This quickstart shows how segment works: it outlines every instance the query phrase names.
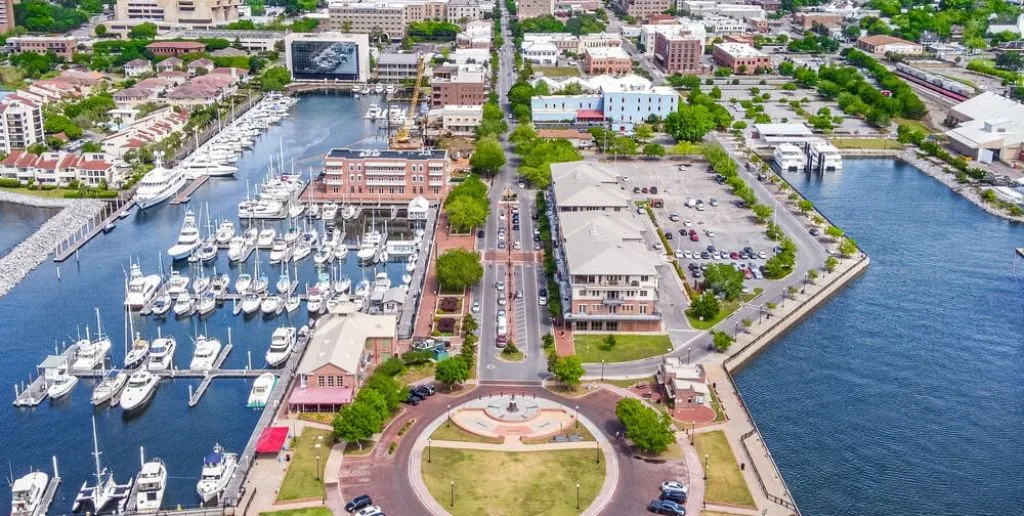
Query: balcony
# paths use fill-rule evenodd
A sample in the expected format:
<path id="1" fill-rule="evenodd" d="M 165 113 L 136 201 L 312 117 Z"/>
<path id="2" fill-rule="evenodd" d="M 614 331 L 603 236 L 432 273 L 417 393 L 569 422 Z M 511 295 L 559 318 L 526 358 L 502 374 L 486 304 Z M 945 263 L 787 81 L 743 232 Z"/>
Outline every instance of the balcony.
<path id="1" fill-rule="evenodd" d="M 617 298 L 605 297 L 607 298 L 602 299 L 602 304 L 612 307 L 620 306 L 624 304 L 625 300 Z"/>

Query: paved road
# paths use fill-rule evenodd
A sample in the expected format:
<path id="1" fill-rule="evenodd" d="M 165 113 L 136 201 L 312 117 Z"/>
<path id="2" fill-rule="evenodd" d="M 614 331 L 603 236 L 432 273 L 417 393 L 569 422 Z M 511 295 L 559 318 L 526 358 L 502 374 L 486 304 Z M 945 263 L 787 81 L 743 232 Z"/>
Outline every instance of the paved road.
<path id="1" fill-rule="evenodd" d="M 737 327 L 741 327 L 743 319 L 757 320 L 763 303 L 773 302 L 779 304 L 790 286 L 802 287 L 807 270 L 821 267 L 828 256 L 824 244 L 808 233 L 808 221 L 801 215 L 794 214 L 784 203 L 777 201 L 766 185 L 758 181 L 753 173 L 746 170 L 744 155 L 736 150 L 736 141 L 733 137 L 711 134 L 707 140 L 720 142 L 740 165 L 740 174 L 752 188 L 760 203 L 774 207 L 776 215 L 775 221 L 798 247 L 797 263 L 792 274 L 780 281 L 767 282 L 764 293 L 751 304 L 743 306 L 719 324 L 716 329 L 733 333 Z M 680 330 L 674 327 L 673 319 L 665 318 L 675 350 L 669 355 L 685 357 L 692 362 L 699 362 L 713 352 L 709 350 L 712 339 L 709 333 L 697 333 L 692 330 Z M 587 375 L 594 377 L 635 377 L 651 375 L 663 358 L 655 357 L 649 359 L 613 364 L 586 364 Z M 669 281 L 663 275 L 662 284 Z M 666 267 L 669 272 L 673 269 Z"/>

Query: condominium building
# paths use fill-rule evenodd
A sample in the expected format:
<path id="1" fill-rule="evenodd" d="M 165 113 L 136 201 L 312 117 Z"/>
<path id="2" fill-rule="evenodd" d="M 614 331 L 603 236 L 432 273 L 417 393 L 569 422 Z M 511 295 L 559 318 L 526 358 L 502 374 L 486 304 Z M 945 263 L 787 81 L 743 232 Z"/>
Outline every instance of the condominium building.
<path id="1" fill-rule="evenodd" d="M 382 53 L 378 59 L 376 72 L 378 80 L 395 82 L 410 79 L 416 79 L 420 57 L 419 53 Z"/>
<path id="2" fill-rule="evenodd" d="M 673 19 L 673 23 L 644 24 L 640 27 L 639 38 L 639 42 L 644 55 L 653 56 L 656 42 L 656 34 L 661 33 L 668 35 L 689 36 L 700 44 L 698 55 L 703 54 L 703 44 L 706 38 L 706 30 L 703 24 L 698 21 L 683 18 Z"/>
<path id="3" fill-rule="evenodd" d="M 714 60 L 719 65 L 731 69 L 734 74 L 752 74 L 757 73 L 763 69 L 772 69 L 772 63 L 769 56 L 750 45 L 741 43 L 726 43 L 715 44 L 712 51 Z"/>
<path id="4" fill-rule="evenodd" d="M 657 15 L 662 13 L 671 7 L 673 2 L 670 0 L 615 0 L 615 4 L 618 8 L 618 10 L 636 18 L 645 18 L 652 15 Z"/>
<path id="5" fill-rule="evenodd" d="M 605 74 L 617 77 L 632 73 L 632 60 L 629 54 L 625 50 L 620 47 L 593 47 L 585 49 L 584 63 L 584 69 L 587 74 L 594 75 Z"/>
<path id="6" fill-rule="evenodd" d="M 442 108 L 441 112 L 443 130 L 453 136 L 473 136 L 482 121 L 482 106 L 478 105 L 450 105 Z"/>
<path id="7" fill-rule="evenodd" d="M 54 152 L 45 152 L 40 155 L 32 154 L 22 150 L 13 150 L 0 164 L 0 177 L 7 179 L 18 179 L 23 185 L 32 182 L 40 185 L 53 186 L 66 186 L 75 181 L 91 187 L 98 187 L 113 182 L 114 166 L 103 153 L 93 153 L 75 154 L 62 151 Z"/>
<path id="8" fill-rule="evenodd" d="M 735 34 L 746 33 L 750 26 L 747 21 L 718 14 L 705 14 L 701 19 L 708 31 L 708 36 L 723 36 L 731 34 Z"/>
<path id="9" fill-rule="evenodd" d="M 72 59 L 78 43 L 76 38 L 68 36 L 19 36 L 6 39 L 16 54 L 20 54 L 26 52 L 32 52 L 40 54 L 45 54 L 50 52 L 69 61 Z"/>
<path id="10" fill-rule="evenodd" d="M 611 33 L 601 33 L 582 35 L 579 38 L 578 51 L 582 52 L 589 48 L 596 48 L 621 47 L 623 42 L 621 34 Z"/>
<path id="11" fill-rule="evenodd" d="M 432 107 L 437 108 L 452 105 L 482 105 L 486 98 L 486 74 L 481 66 L 474 65 L 462 65 L 453 71 L 448 78 L 441 79 L 436 77 L 431 83 L 432 93 Z"/>
<path id="12" fill-rule="evenodd" d="M 314 183 L 312 196 L 318 199 L 329 199 L 360 203 L 406 204 L 419 195 L 433 201 L 443 200 L 447 196 L 451 162 L 446 150 L 381 150 L 343 148 L 330 150 L 325 157 L 324 174 Z"/>
<path id="13" fill-rule="evenodd" d="M 666 74 L 681 73 L 694 73 L 702 70 L 701 57 L 703 53 L 703 44 L 704 40 L 703 33 L 698 34 L 677 32 L 654 32 L 654 61 Z"/>
<path id="14" fill-rule="evenodd" d="M 11 30 L 15 27 L 15 14 L 13 4 L 13 0 L 0 0 L 0 32 L 7 32 Z"/>
<path id="15" fill-rule="evenodd" d="M 554 237 L 561 245 L 556 247 L 562 293 L 569 303 L 563 303 L 564 317 L 576 331 L 638 332 L 643 331 L 662 331 L 662 321 L 657 305 L 659 297 L 660 268 L 665 264 L 660 254 L 648 248 L 644 239 L 647 227 L 638 219 L 629 196 L 622 190 L 615 170 L 602 164 L 580 161 L 552 164 L 552 197 Z"/>
<path id="16" fill-rule="evenodd" d="M 455 23 L 463 20 L 472 21 L 480 18 L 479 5 L 471 0 L 382 0 L 372 1 L 344 0 L 339 2 L 331 3 L 328 7 L 328 30 L 336 32 L 365 33 L 380 33 L 392 40 L 399 40 L 403 38 L 408 24 L 421 21 L 440 20 Z"/>
<path id="17" fill-rule="evenodd" d="M 554 13 L 554 0 L 517 0 L 517 15 L 520 20 L 524 19 L 540 17 L 541 16 L 550 15 Z"/>
<path id="18" fill-rule="evenodd" d="M 0 151 L 10 154 L 14 149 L 25 149 L 36 143 L 44 143 L 44 129 L 41 103 L 29 99 L 15 94 L 9 94 L 0 103 Z"/>
<path id="19" fill-rule="evenodd" d="M 162 23 L 174 25 L 197 26 L 222 25 L 239 20 L 239 7 L 243 4 L 243 0 L 117 0 L 115 11 L 116 20 L 120 22 L 133 22 L 137 23 L 148 22 Z"/>
<path id="20" fill-rule="evenodd" d="M 551 66 L 556 64 L 560 52 L 553 42 L 541 40 L 524 41 L 521 47 L 522 51 L 521 54 L 523 59 L 531 63 L 540 65 Z"/>

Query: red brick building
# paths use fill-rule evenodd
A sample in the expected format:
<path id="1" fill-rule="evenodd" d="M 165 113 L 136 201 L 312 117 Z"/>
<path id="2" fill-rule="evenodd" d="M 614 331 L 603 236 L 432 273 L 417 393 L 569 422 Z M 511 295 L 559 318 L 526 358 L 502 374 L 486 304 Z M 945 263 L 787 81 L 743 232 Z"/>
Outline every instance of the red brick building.
<path id="1" fill-rule="evenodd" d="M 749 45 L 738 43 L 720 43 L 713 46 L 713 57 L 716 63 L 721 66 L 729 68 L 736 74 L 755 74 L 759 69 L 772 68 L 772 64 L 768 55 Z"/>
<path id="2" fill-rule="evenodd" d="M 702 43 L 700 39 L 691 35 L 673 34 L 668 34 L 658 31 L 655 35 L 654 58 L 656 63 L 666 74 L 679 73 L 693 73 L 701 70 L 701 61 Z"/>
<path id="3" fill-rule="evenodd" d="M 596 47 L 594 48 L 587 48 L 584 57 L 584 69 L 587 74 L 594 75 L 600 75 L 604 74 L 618 77 L 632 73 L 632 60 L 628 53 L 620 47 Z"/>
<path id="4" fill-rule="evenodd" d="M 74 53 L 77 47 L 77 41 L 74 37 L 56 36 L 20 36 L 10 38 L 6 41 L 13 47 L 15 53 L 19 54 L 27 52 L 32 52 L 40 54 L 44 54 L 51 52 L 69 61 L 73 58 Z"/>
<path id="5" fill-rule="evenodd" d="M 206 49 L 206 45 L 200 42 L 188 41 L 157 41 L 146 46 L 155 56 L 180 56 L 184 54 L 204 52 Z"/>
<path id="6" fill-rule="evenodd" d="M 450 105 L 482 105 L 486 99 L 485 83 L 481 80 L 462 80 L 456 77 L 446 80 L 436 80 L 431 82 L 432 92 L 432 107 L 438 108 Z"/>
<path id="7" fill-rule="evenodd" d="M 350 149 L 331 149 L 325 158 L 324 173 L 314 184 L 311 195 L 317 199 L 362 203 L 405 204 L 417 196 L 422 196 L 429 200 L 440 201 L 446 197 L 451 169 L 451 161 L 445 150 L 392 150 Z"/>

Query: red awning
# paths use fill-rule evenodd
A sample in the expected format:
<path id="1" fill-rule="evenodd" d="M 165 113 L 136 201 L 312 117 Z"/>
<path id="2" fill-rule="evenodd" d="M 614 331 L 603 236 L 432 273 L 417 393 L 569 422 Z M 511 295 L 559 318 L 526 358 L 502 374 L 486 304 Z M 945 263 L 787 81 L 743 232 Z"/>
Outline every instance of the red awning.
<path id="1" fill-rule="evenodd" d="M 289 431 L 288 427 L 267 427 L 262 431 L 257 443 L 256 448 L 256 453 L 278 453 L 283 447 L 288 436 Z"/>
<path id="2" fill-rule="evenodd" d="M 289 404 L 300 406 L 329 406 L 346 404 L 351 403 L 354 395 L 354 389 L 350 386 L 343 387 L 332 387 L 324 388 L 310 387 L 294 389 L 289 399 Z"/>
<path id="3" fill-rule="evenodd" d="M 604 116 L 602 112 L 597 110 L 589 109 L 582 109 L 576 111 L 576 116 L 577 120 L 604 120 Z"/>

